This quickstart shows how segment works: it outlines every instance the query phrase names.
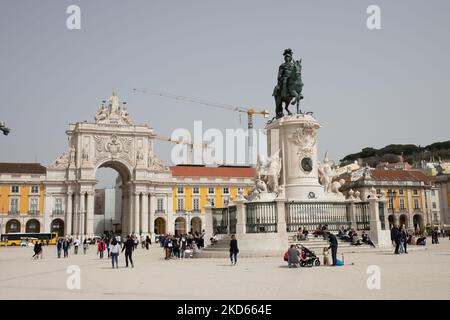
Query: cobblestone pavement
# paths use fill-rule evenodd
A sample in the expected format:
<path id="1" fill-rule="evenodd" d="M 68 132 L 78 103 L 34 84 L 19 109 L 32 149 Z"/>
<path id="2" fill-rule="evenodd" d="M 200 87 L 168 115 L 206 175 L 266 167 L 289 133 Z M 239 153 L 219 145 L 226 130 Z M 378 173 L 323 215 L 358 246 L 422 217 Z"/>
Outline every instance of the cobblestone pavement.
<path id="1" fill-rule="evenodd" d="M 154 245 L 149 251 L 140 248 L 134 253 L 135 268 L 124 268 L 124 254 L 119 257 L 120 269 L 112 269 L 109 259 L 100 260 L 94 248 L 90 248 L 87 255 L 79 254 L 74 256 L 72 249 L 68 259 L 57 259 L 55 246 L 44 247 L 44 255 L 42 260 L 31 260 L 32 248 L 0 248 L 0 299 L 198 299 L 450 299 L 450 240 L 440 239 L 441 243 L 437 245 L 428 244 L 426 250 L 412 251 L 406 255 L 397 255 L 387 252 L 345 254 L 345 267 L 319 267 L 292 269 L 287 267 L 281 258 L 244 258 L 239 260 L 237 266 L 231 266 L 227 259 L 187 259 L 164 261 L 162 249 Z M 367 268 L 373 264 L 379 267 L 381 288 L 369 290 L 367 286 L 367 279 L 372 275 L 367 273 Z M 68 289 L 67 282 L 75 278 L 66 272 L 71 265 L 79 266 L 81 274 L 80 289 Z"/>

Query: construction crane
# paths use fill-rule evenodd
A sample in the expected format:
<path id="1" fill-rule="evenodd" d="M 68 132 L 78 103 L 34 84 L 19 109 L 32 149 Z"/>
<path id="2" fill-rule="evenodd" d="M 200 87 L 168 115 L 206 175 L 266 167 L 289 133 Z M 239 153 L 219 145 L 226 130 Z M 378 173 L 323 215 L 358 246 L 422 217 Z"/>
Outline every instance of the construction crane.
<path id="1" fill-rule="evenodd" d="M 155 138 L 159 140 L 172 142 L 178 144 L 183 144 L 187 145 L 188 150 L 187 159 L 187 163 L 189 164 L 193 164 L 193 149 L 194 147 L 198 147 L 203 149 L 211 147 L 207 144 L 196 144 L 181 140 L 177 140 L 170 138 L 172 137 L 156 134 Z"/>
<path id="2" fill-rule="evenodd" d="M 134 87 L 133 91 L 140 93 L 158 96 L 171 99 L 182 101 L 190 102 L 206 106 L 232 111 L 240 113 L 246 113 L 248 120 L 248 159 L 250 164 L 253 160 L 253 115 L 261 115 L 265 118 L 269 117 L 269 112 L 266 110 L 258 111 L 252 108 L 247 108 L 235 106 L 227 104 L 218 103 L 204 100 L 194 98 L 168 93 L 163 93 L 153 90 L 149 90 L 135 89 Z"/>

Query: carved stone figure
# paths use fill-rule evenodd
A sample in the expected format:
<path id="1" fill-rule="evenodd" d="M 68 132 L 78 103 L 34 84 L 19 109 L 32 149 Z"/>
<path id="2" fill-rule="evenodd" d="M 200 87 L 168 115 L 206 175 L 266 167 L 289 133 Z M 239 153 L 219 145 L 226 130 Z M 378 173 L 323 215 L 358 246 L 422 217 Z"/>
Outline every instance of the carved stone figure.
<path id="1" fill-rule="evenodd" d="M 320 183 L 324 188 L 325 193 L 330 193 L 334 192 L 332 186 L 333 188 L 333 177 L 335 176 L 335 172 L 333 168 L 334 164 L 334 161 L 328 159 L 328 153 L 326 153 L 323 162 L 318 164 L 319 181 Z"/>
<path id="2" fill-rule="evenodd" d="M 98 110 L 96 114 L 95 119 L 96 123 L 107 124 L 132 125 L 132 122 L 129 113 L 124 105 L 126 103 L 121 103 L 118 97 L 117 97 L 114 92 L 107 102 L 105 101 L 106 105 L 102 104 L 102 105 Z"/>
<path id="3" fill-rule="evenodd" d="M 279 185 L 278 180 L 279 182 L 281 167 L 281 160 L 279 156 L 279 151 L 269 157 L 265 157 L 259 154 L 257 158 L 256 173 L 256 182 L 261 181 L 265 184 L 268 192 L 277 193 L 279 192 Z"/>
<path id="4" fill-rule="evenodd" d="M 111 139 L 106 145 L 106 150 L 110 152 L 111 153 L 118 153 L 122 151 L 122 146 L 118 139 L 116 135 L 112 135 L 111 138 Z"/>
<path id="5" fill-rule="evenodd" d="M 49 166 L 52 168 L 67 168 L 68 164 L 69 164 L 69 160 L 67 154 L 68 153 L 63 153 L 63 154 L 56 158 L 54 162 Z"/>
<path id="6" fill-rule="evenodd" d="M 69 162 L 70 164 L 74 164 L 76 160 L 76 151 L 74 146 L 71 146 L 70 149 L 70 155 Z"/>
<path id="7" fill-rule="evenodd" d="M 333 181 L 331 185 L 331 192 L 334 193 L 339 194 L 337 195 L 342 195 L 342 194 L 339 189 L 345 184 L 345 180 L 343 179 L 338 180 L 340 181 Z"/>
<path id="8" fill-rule="evenodd" d="M 161 160 L 157 158 L 150 152 L 149 151 L 148 160 L 148 167 L 153 170 L 156 171 L 167 171 L 168 169 Z"/>
<path id="9" fill-rule="evenodd" d="M 88 146 L 86 146 L 88 145 L 84 146 L 82 153 L 82 160 L 87 162 L 88 160 L 89 162 L 89 155 Z"/>

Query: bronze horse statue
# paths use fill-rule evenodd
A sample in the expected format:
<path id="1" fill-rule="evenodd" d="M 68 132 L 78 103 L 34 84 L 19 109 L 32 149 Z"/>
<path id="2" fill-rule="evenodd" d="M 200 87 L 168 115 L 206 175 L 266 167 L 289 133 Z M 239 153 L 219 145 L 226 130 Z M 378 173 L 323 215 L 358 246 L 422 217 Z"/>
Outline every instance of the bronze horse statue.
<path id="1" fill-rule="evenodd" d="M 297 109 L 297 113 L 301 113 L 299 107 L 300 101 L 303 97 L 302 93 L 303 83 L 301 77 L 301 72 L 302 68 L 301 64 L 301 60 L 294 61 L 293 71 L 289 75 L 286 80 L 285 84 L 279 84 L 275 87 L 273 95 L 275 99 L 276 107 L 276 118 L 283 117 L 283 102 L 285 105 L 285 109 L 289 116 L 292 114 L 289 110 L 289 104 L 296 105 Z M 286 88 L 282 88 L 281 86 L 286 86 Z"/>

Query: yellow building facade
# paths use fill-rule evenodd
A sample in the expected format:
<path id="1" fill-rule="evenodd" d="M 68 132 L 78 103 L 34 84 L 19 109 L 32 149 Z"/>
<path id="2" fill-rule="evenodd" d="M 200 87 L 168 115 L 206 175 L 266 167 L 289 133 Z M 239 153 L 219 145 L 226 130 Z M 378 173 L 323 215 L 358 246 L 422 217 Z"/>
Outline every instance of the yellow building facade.
<path id="1" fill-rule="evenodd" d="M 46 168 L 39 164 L 29 163 L 0 163 L 0 215 L 1 233 L 22 233 L 27 232 L 31 233 L 42 232 L 43 228 L 45 184 L 44 183 L 46 176 Z"/>

